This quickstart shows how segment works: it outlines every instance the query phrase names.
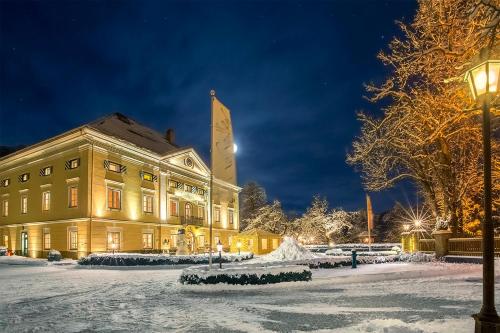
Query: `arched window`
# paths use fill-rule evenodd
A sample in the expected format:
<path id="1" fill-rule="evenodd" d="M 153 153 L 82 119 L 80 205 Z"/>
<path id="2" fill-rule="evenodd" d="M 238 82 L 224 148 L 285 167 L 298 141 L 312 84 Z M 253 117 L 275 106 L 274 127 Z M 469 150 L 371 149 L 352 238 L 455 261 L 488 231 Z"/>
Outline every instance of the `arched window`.
<path id="1" fill-rule="evenodd" d="M 192 205 L 190 203 L 186 203 L 185 206 L 185 217 L 187 217 L 187 218 L 192 216 Z"/>

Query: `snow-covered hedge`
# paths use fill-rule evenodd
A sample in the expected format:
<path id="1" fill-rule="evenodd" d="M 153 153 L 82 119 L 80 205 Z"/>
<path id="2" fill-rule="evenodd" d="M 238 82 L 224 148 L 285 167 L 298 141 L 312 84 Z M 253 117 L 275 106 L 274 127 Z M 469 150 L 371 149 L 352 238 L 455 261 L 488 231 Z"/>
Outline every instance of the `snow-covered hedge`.
<path id="1" fill-rule="evenodd" d="M 365 243 L 346 243 L 344 244 L 337 244 L 332 247 L 335 249 L 340 249 L 344 251 L 350 251 L 354 249 L 360 251 L 368 251 L 369 247 L 369 245 Z M 372 251 L 385 251 L 392 250 L 393 247 L 399 247 L 402 245 L 399 243 L 372 243 L 371 246 Z"/>
<path id="2" fill-rule="evenodd" d="M 3 246 L 0 246 L 0 256 L 6 256 L 7 254 L 7 247 Z"/>
<path id="3" fill-rule="evenodd" d="M 118 253 L 99 253 L 97 254 L 92 254 L 79 260 L 78 263 L 81 265 L 92 265 L 115 266 L 143 266 L 166 265 L 193 264 L 208 264 L 209 260 L 208 254 L 192 255 L 179 255 L 157 254 Z M 222 256 L 222 263 L 237 262 L 254 258 L 252 252 L 242 252 L 241 255 L 224 253 Z M 213 263 L 219 263 L 219 257 L 215 253 L 212 257 Z"/>
<path id="4" fill-rule="evenodd" d="M 306 281 L 311 280 L 312 274 L 309 268 L 297 265 L 284 265 L 280 266 L 266 266 L 256 267 L 236 266 L 225 268 L 208 270 L 208 267 L 191 267 L 183 270 L 179 280 L 183 284 L 213 284 L 224 283 L 234 285 L 252 285 L 271 284 L 283 282 Z"/>
<path id="5" fill-rule="evenodd" d="M 399 253 L 398 251 L 372 251 L 370 252 L 357 252 L 357 256 L 382 256 L 395 255 Z M 349 251 L 337 251 L 340 249 L 334 249 L 333 251 L 331 250 L 327 251 L 325 254 L 329 256 L 351 256 L 353 252 Z"/>

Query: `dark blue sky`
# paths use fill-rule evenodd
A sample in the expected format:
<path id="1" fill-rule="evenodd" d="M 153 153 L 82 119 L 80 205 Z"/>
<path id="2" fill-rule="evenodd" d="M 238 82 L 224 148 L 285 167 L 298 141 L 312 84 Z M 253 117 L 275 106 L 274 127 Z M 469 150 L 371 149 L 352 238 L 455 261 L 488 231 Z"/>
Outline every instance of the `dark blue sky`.
<path id="1" fill-rule="evenodd" d="M 208 162 L 210 107 L 209 90 L 215 89 L 219 98 L 231 109 L 236 140 L 240 148 L 237 159 L 239 184 L 255 179 L 265 187 L 270 198 L 279 198 L 287 209 L 304 210 L 315 193 L 327 196 L 331 206 L 355 209 L 364 206 L 364 195 L 359 175 L 344 161 L 353 138 L 360 132 L 355 112 L 362 109 L 378 114 L 378 107 L 363 100 L 363 82 L 381 82 L 388 72 L 375 57 L 378 51 L 385 48 L 392 35 L 398 33 L 394 20 L 411 20 L 417 7 L 415 1 L 230 1 L 199 1 L 193 2 L 141 1 L 0 1 L 0 145 L 32 144 L 112 112 L 120 112 L 163 133 L 169 127 L 175 128 L 178 144 L 193 146 Z M 375 211 L 387 210 L 404 191 L 398 189 L 373 195 Z"/>

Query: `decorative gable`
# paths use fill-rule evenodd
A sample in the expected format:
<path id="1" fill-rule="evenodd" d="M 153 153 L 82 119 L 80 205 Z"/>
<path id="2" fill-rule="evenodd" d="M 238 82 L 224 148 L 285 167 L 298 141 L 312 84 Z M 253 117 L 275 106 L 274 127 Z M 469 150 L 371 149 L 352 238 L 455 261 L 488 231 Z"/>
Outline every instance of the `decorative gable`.
<path id="1" fill-rule="evenodd" d="M 165 156 L 162 160 L 167 163 L 187 171 L 193 172 L 202 176 L 208 177 L 210 174 L 209 168 L 206 165 L 196 152 L 191 148 L 181 151 Z"/>

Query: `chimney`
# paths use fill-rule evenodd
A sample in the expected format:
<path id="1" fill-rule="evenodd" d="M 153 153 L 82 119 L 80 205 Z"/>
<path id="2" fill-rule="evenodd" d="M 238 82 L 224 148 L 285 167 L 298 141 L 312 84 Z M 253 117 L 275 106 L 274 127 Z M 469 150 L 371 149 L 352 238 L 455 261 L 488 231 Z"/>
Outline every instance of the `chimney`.
<path id="1" fill-rule="evenodd" d="M 170 128 L 166 131 L 166 133 L 165 137 L 167 141 L 171 144 L 175 145 L 175 134 L 174 129 Z"/>

